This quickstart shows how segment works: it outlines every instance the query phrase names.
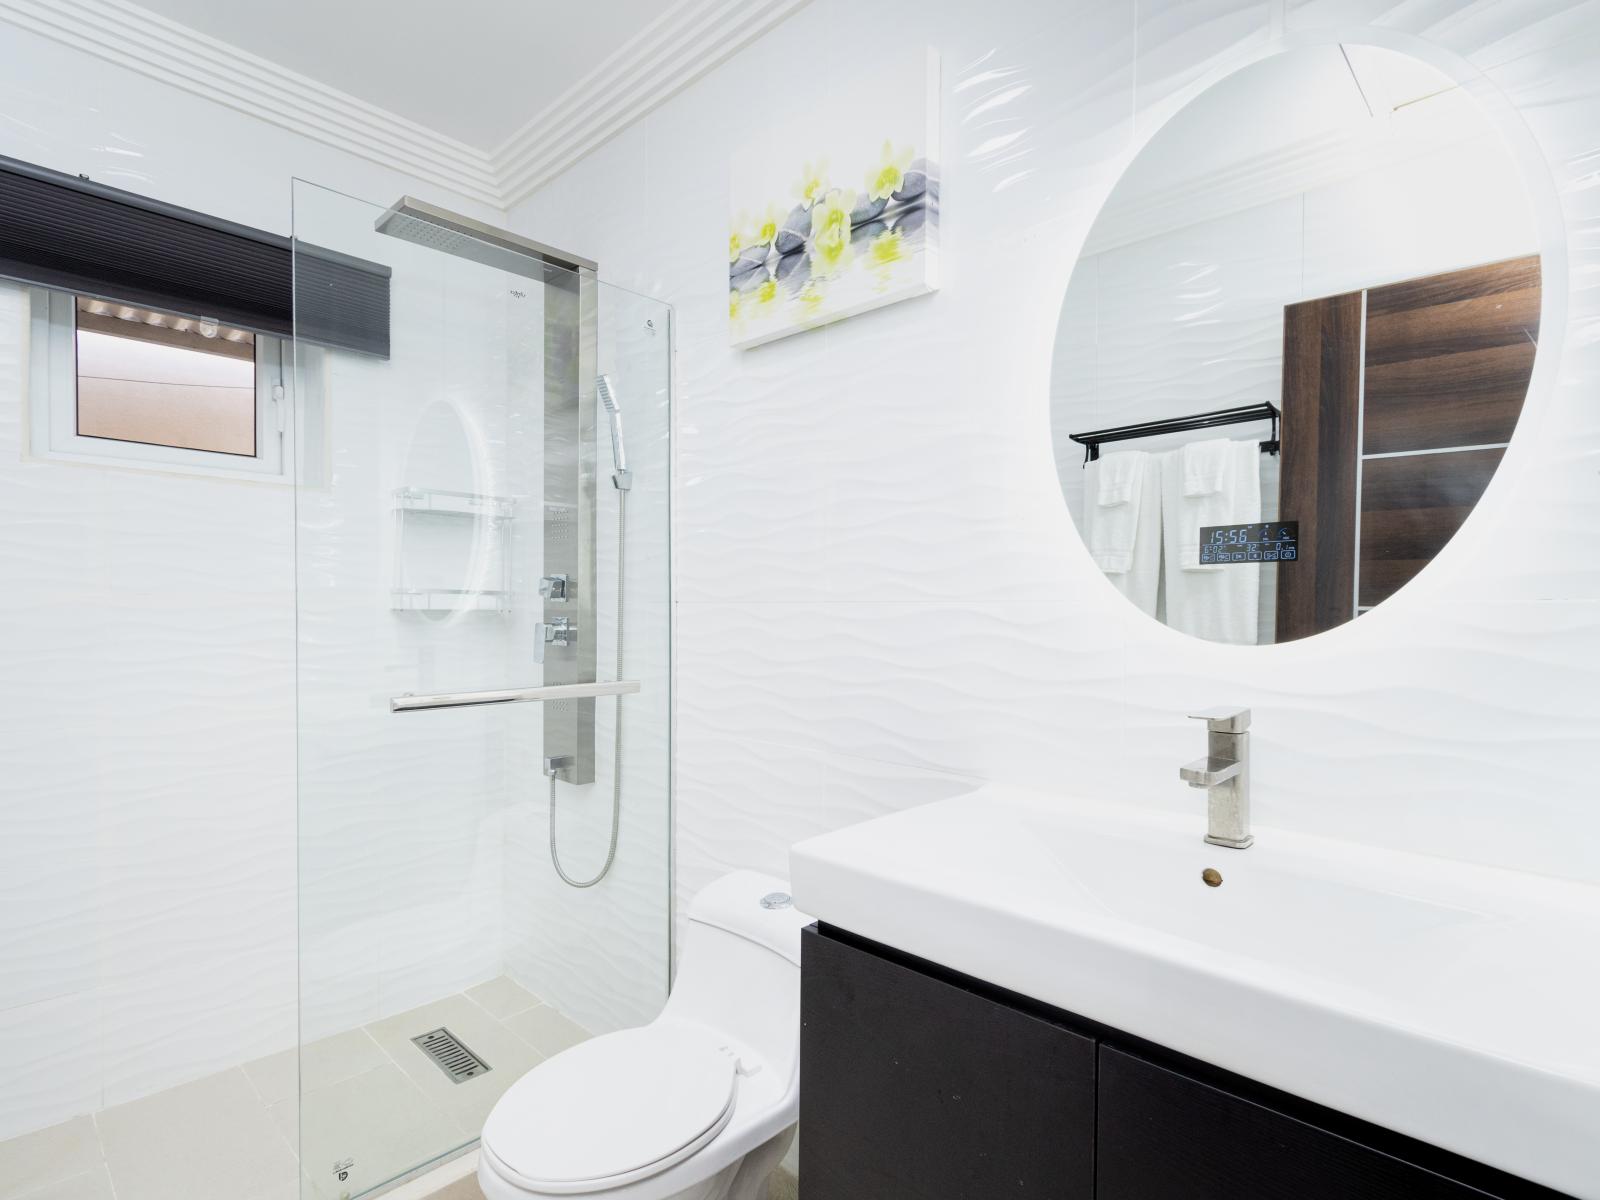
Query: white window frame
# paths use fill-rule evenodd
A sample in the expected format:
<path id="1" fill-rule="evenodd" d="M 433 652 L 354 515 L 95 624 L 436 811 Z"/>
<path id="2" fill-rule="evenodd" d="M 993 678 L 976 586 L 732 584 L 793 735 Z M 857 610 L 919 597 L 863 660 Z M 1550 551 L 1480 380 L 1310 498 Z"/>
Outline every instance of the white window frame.
<path id="1" fill-rule="evenodd" d="M 256 454 L 251 456 L 79 435 L 77 429 L 76 295 L 30 287 L 29 292 L 29 343 L 30 451 L 34 458 L 291 483 L 285 449 L 290 416 L 285 377 L 290 353 L 282 339 L 255 334 Z"/>

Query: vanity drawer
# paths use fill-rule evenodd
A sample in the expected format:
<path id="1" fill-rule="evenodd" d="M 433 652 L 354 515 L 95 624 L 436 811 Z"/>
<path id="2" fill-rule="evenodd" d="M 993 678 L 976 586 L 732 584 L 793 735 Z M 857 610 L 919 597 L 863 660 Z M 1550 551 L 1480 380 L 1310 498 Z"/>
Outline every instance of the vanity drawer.
<path id="1" fill-rule="evenodd" d="M 1374 1200 L 1484 1200 L 1496 1194 L 1463 1185 L 1391 1155 L 1101 1043 L 1099 1054 L 1098 1200 Z"/>
<path id="2" fill-rule="evenodd" d="M 1095 1042 L 1062 1026 L 811 929 L 803 940 L 801 1110 L 801 1175 L 806 1200 L 1000 1200 L 1005 1197 L 1088 1200 L 1094 1195 Z"/>

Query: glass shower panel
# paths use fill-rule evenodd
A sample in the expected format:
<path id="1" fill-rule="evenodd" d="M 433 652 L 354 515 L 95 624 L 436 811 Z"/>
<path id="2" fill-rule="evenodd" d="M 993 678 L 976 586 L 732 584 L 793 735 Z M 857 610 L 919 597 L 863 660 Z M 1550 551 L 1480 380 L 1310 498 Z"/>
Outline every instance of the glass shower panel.
<path id="1" fill-rule="evenodd" d="M 493 1102 L 526 1071 L 579 1039 L 651 1019 L 666 997 L 670 949 L 670 309 L 598 282 L 592 271 L 558 267 L 410 217 L 384 222 L 385 207 L 298 182 L 294 194 L 296 307 L 294 427 L 297 462 L 301 1187 L 306 1198 L 360 1197 L 473 1145 Z M 623 695 L 545 697 L 539 688 L 621 680 L 639 685 Z M 618 474 L 600 375 L 622 419 L 627 474 Z"/>

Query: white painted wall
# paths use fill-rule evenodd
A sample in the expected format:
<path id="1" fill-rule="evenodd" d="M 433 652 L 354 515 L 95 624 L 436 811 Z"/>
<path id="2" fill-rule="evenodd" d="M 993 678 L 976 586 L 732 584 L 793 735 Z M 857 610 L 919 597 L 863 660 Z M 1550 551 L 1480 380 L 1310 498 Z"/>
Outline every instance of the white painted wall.
<path id="1" fill-rule="evenodd" d="M 681 899 L 732 865 L 785 870 L 787 846 L 806 835 L 1001 779 L 1048 790 L 1068 789 L 1201 815 L 1174 770 L 1195 752 L 1192 706 L 1238 701 L 1256 709 L 1259 823 L 1599 881 L 1600 812 L 1591 775 L 1600 717 L 1600 485 L 1600 293 L 1578 285 L 1600 269 L 1600 190 L 1588 186 L 1600 123 L 1600 17 L 1576 3 L 1398 5 L 1390 0 L 1203 0 L 1184 3 L 889 0 L 869 5 L 817 0 L 770 35 L 585 160 L 512 215 L 517 226 L 599 258 L 616 279 L 671 299 L 678 311 L 678 887 Z M 1134 612 L 1093 570 L 1058 490 L 1050 440 L 1049 381 L 1061 299 L 1090 223 L 1123 166 L 1160 122 L 1201 83 L 1289 38 L 1327 38 L 1331 31 L 1392 41 L 1470 72 L 1514 105 L 1537 166 L 1550 309 L 1527 423 L 1483 505 L 1448 552 L 1402 596 L 1342 630 L 1292 646 L 1244 649 L 1188 641 Z M 945 61 L 944 288 L 940 293 L 743 354 L 727 348 L 725 257 L 729 156 L 816 90 L 843 89 L 871 68 L 878 45 L 927 38 Z M 797 162 L 827 152 L 825 131 L 792 151 Z M 1521 552 L 1498 549 L 1515 532 Z"/>
<path id="2" fill-rule="evenodd" d="M 294 1044 L 296 995 L 295 846 L 294 503 L 290 487 L 23 460 L 24 312 L 17 289 L 0 287 L 0 649 L 6 695 L 0 701 L 0 964 L 0 1053 L 9 1063 L 0 1091 L 0 1138 L 125 1100 Z M 3 23 L 0 30 L 0 152 L 280 233 L 291 231 L 290 180 L 297 175 L 384 200 L 419 187 L 403 176 Z M 489 219 L 494 213 L 428 188 L 422 194 Z"/>

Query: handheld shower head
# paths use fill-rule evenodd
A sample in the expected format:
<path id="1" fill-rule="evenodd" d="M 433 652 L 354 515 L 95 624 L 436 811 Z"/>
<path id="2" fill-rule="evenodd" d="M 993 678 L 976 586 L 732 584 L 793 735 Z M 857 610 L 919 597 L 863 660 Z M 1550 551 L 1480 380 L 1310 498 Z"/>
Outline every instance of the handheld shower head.
<path id="1" fill-rule="evenodd" d="M 612 442 L 614 467 L 613 482 L 617 489 L 625 491 L 631 488 L 631 472 L 627 466 L 621 414 L 615 387 L 610 375 L 601 373 L 596 380 L 597 397 L 608 415 Z"/>

